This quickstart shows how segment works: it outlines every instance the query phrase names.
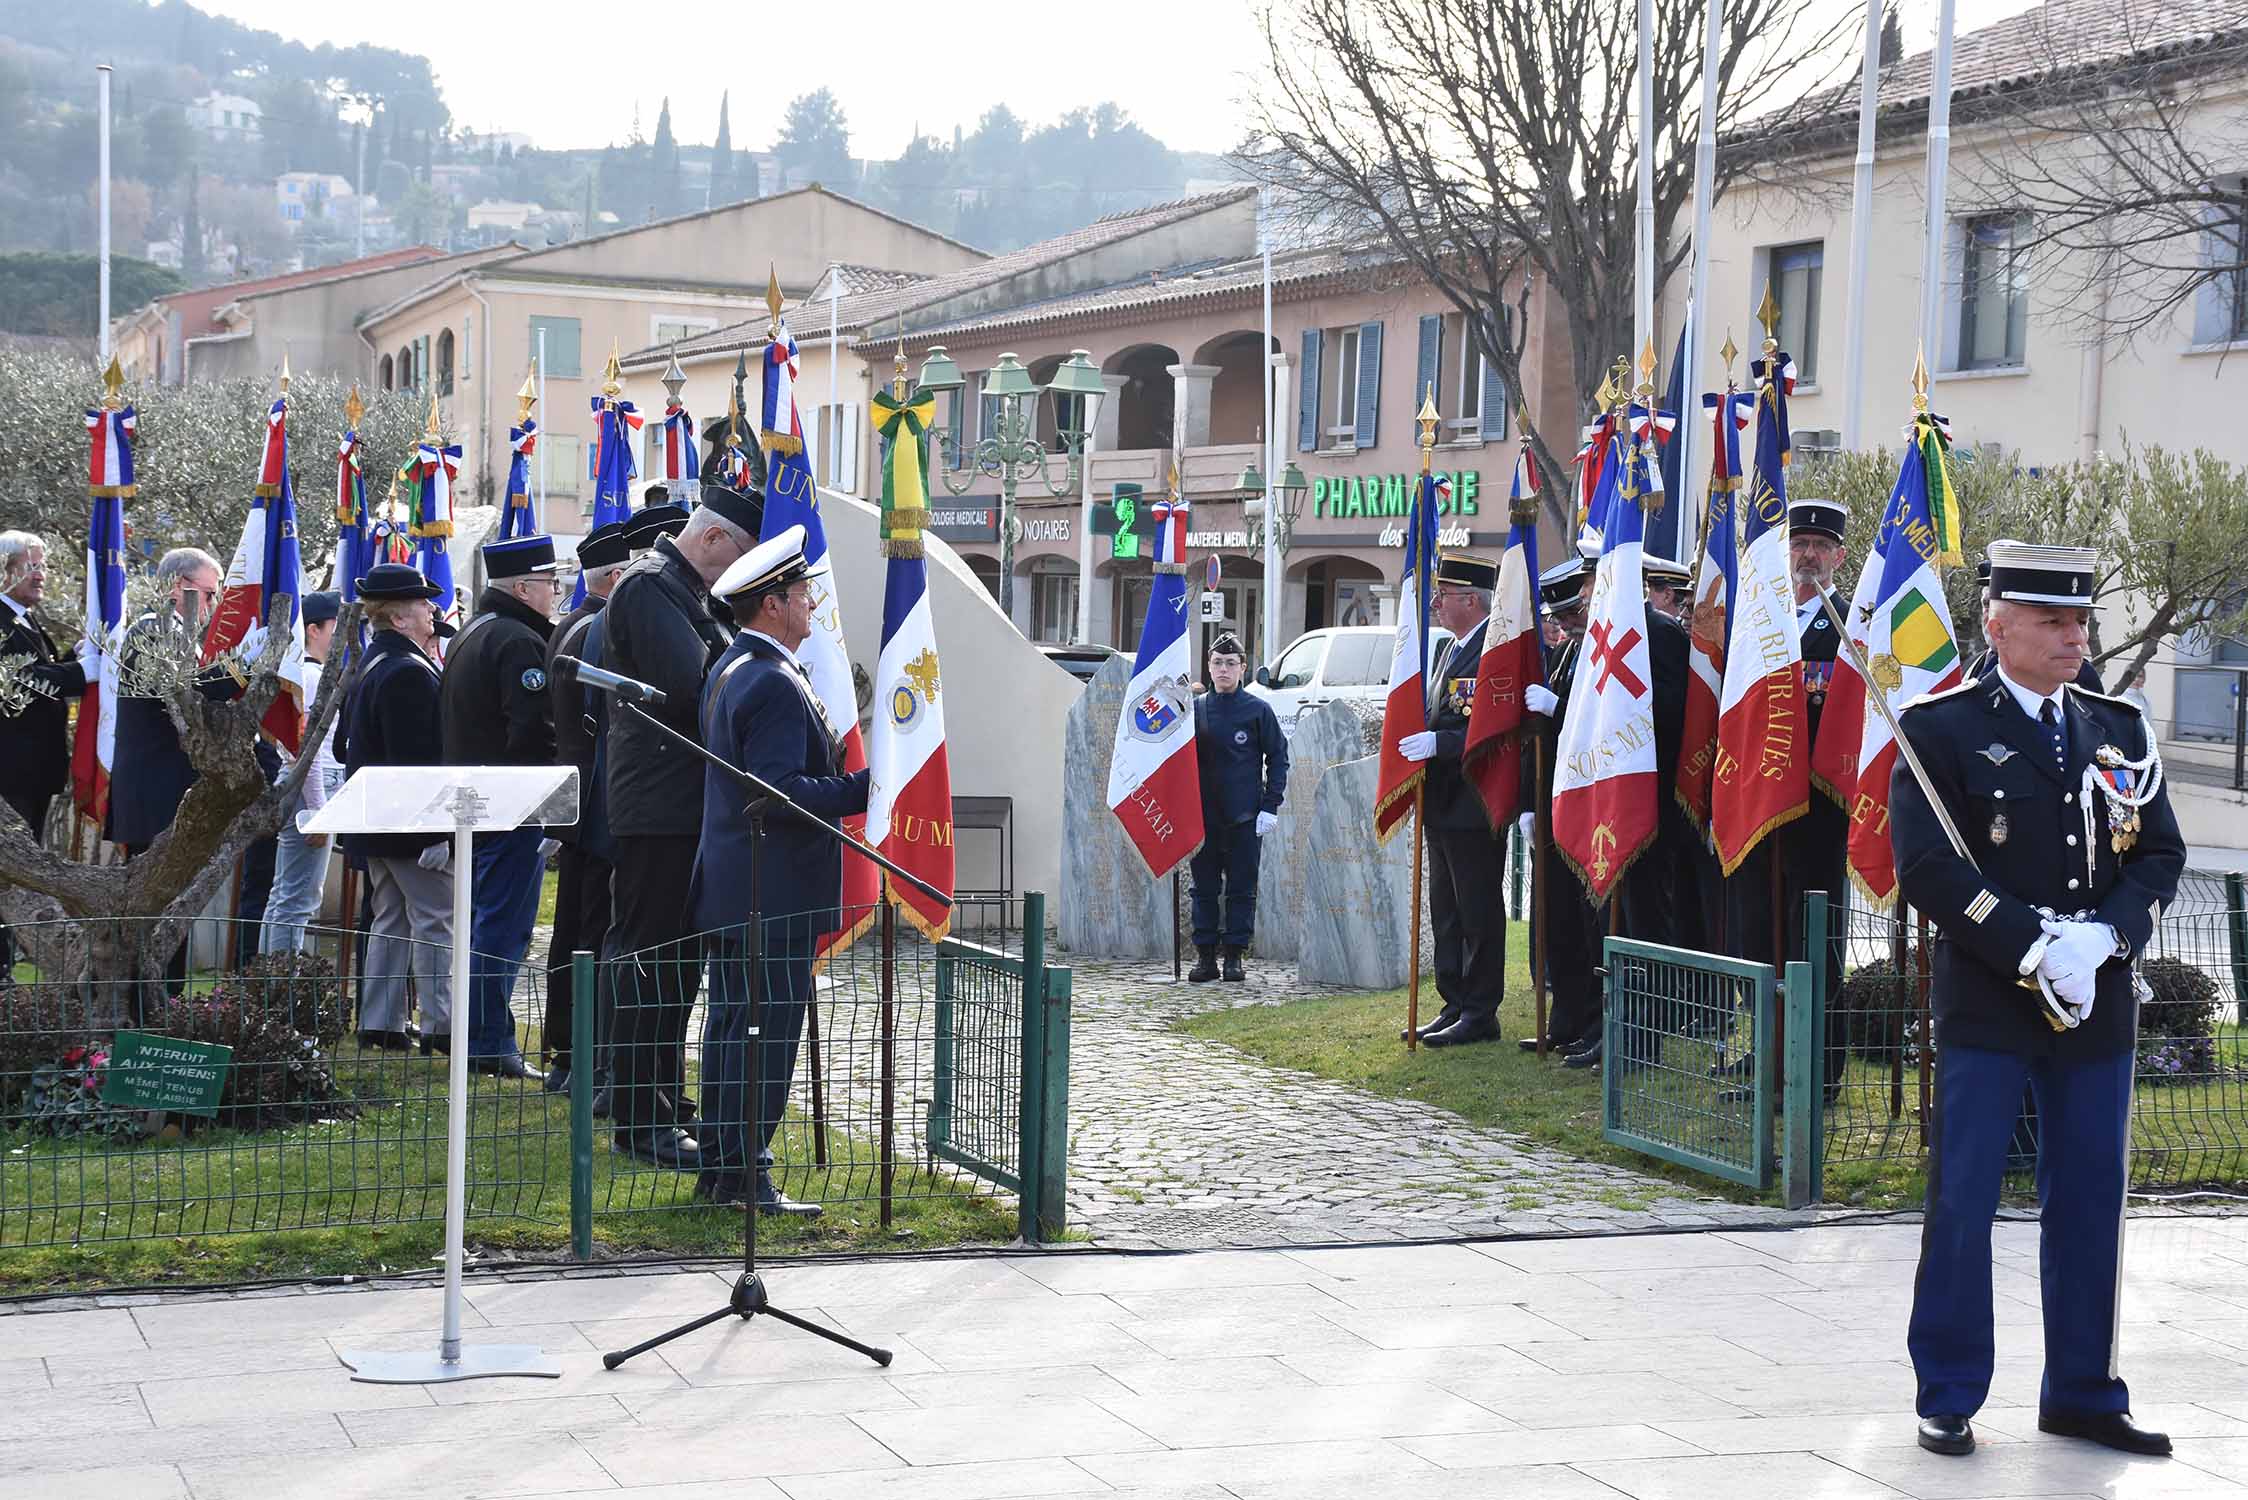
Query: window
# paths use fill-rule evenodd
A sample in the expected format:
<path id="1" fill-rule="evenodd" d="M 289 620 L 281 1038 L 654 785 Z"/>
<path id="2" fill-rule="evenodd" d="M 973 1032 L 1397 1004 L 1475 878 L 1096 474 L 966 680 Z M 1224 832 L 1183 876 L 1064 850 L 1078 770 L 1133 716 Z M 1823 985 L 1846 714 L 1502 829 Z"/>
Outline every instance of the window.
<path id="1" fill-rule="evenodd" d="M 2248 176 L 2230 176 L 2213 182 L 2212 200 L 2202 211 L 2205 224 L 2203 262 L 2208 267 L 2209 277 L 2195 297 L 2193 342 L 2204 346 L 2248 341 Z"/>
<path id="2" fill-rule="evenodd" d="M 1351 327 L 1328 331 L 1325 341 L 1330 350 L 1324 379 L 1330 394 L 1324 437 L 1328 440 L 1325 446 L 1355 446 L 1358 420 L 1360 329 Z"/>
<path id="3" fill-rule="evenodd" d="M 1286 650 L 1272 672 L 1273 686 L 1281 688 L 1299 688 L 1309 686 L 1317 673 L 1321 657 L 1330 638 L 1313 636 L 1298 641 Z"/>
<path id="4" fill-rule="evenodd" d="M 2025 362 L 2028 301 L 2028 215 L 1981 216 L 1964 222 L 1957 367 L 1961 369 L 1990 369 L 2020 366 Z"/>
<path id="5" fill-rule="evenodd" d="M 717 326 L 713 319 L 683 318 L 667 318 L 659 316 L 651 319 L 651 343 L 660 345 L 690 338 L 713 330 Z"/>
<path id="6" fill-rule="evenodd" d="M 807 437 L 815 480 L 822 485 L 849 493 L 856 493 L 858 477 L 859 409 L 855 403 L 815 406 Z"/>
<path id="7" fill-rule="evenodd" d="M 975 440 L 972 421 L 975 409 L 967 387 L 949 393 L 945 421 L 953 437 L 949 456 L 938 460 L 956 471 L 969 466 L 969 452 Z"/>
<path id="8" fill-rule="evenodd" d="M 1801 383 L 1817 381 L 1819 328 L 1823 266 L 1823 241 L 1773 247 L 1769 254 L 1768 275 L 1780 312 L 1776 333 L 1782 349 L 1793 356 Z"/>
<path id="9" fill-rule="evenodd" d="M 583 373 L 581 358 L 581 322 L 576 317 L 532 316 L 530 320 L 530 348 L 535 357 L 540 352 L 542 332 L 544 336 L 544 356 L 541 368 L 547 376 L 554 378 L 581 378 Z"/>
<path id="10" fill-rule="evenodd" d="M 394 363 L 391 355 L 382 356 L 379 365 L 379 387 L 386 391 L 394 389 Z"/>
<path id="11" fill-rule="evenodd" d="M 455 375 L 455 340 L 451 329 L 446 329 L 440 333 L 437 340 L 436 367 L 437 392 L 441 397 L 454 394 Z"/>
<path id="12" fill-rule="evenodd" d="M 1030 580 L 1032 596 L 1032 640 L 1044 642 L 1067 642 L 1073 639 L 1077 614 L 1078 580 L 1074 571 L 1047 571 L 1043 569 L 1032 573 Z"/>
<path id="13" fill-rule="evenodd" d="M 396 358 L 396 367 L 398 374 L 398 388 L 404 390 L 416 389 L 417 383 L 417 373 L 415 369 L 413 348 L 411 344 L 401 347 Z"/>
<path id="14" fill-rule="evenodd" d="M 1323 687 L 1382 685 L 1387 682 L 1394 648 L 1394 635 L 1379 631 L 1355 631 L 1334 637 L 1320 680 Z"/>
<path id="15" fill-rule="evenodd" d="M 573 500 L 583 494 L 583 512 L 589 514 L 593 490 L 585 477 L 586 459 L 582 437 L 549 430 L 542 426 L 539 436 L 538 452 L 532 461 L 534 485 L 542 468 L 546 476 L 547 495 Z"/>

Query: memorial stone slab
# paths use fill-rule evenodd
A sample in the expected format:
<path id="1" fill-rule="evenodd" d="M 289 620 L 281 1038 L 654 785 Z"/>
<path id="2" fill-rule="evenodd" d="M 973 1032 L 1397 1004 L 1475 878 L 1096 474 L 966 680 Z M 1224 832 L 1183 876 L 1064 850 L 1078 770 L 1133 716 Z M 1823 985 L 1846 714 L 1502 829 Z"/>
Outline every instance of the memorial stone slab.
<path id="1" fill-rule="evenodd" d="M 1263 840 L 1253 952 L 1254 957 L 1287 962 L 1300 957 L 1313 810 L 1319 785 L 1331 767 L 1367 754 L 1361 719 L 1343 702 L 1333 700 L 1301 714 L 1289 743 L 1290 769 L 1287 791 L 1276 828 Z"/>
<path id="2" fill-rule="evenodd" d="M 1323 775 L 1312 801 L 1304 870 L 1299 978 L 1306 984 L 1391 988 L 1406 984 L 1416 927 L 1411 906 L 1413 841 L 1408 820 L 1385 845 L 1376 838 L 1373 811 L 1379 768 L 1378 757 L 1365 757 L 1336 764 Z M 1434 997 L 1424 962 L 1424 1000 Z"/>
<path id="3" fill-rule="evenodd" d="M 1102 664 L 1071 711 L 1065 731 L 1064 800 L 1057 927 L 1060 944 L 1070 952 L 1095 957 L 1169 959 L 1172 949 L 1171 881 L 1154 879 L 1107 804 L 1108 780 L 1116 729 L 1133 669 L 1132 657 L 1119 655 Z"/>

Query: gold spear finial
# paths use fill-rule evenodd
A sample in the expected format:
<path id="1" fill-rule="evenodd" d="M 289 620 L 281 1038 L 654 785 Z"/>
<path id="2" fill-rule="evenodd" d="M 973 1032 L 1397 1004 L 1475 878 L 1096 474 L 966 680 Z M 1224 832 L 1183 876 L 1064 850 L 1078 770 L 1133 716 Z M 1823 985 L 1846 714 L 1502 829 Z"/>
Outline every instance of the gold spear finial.
<path id="1" fill-rule="evenodd" d="M 1925 358 L 1924 345 L 1916 345 L 1916 359 L 1912 382 L 1914 397 L 1914 409 L 1916 414 L 1924 414 L 1929 411 L 1928 392 L 1930 383 Z"/>
<path id="2" fill-rule="evenodd" d="M 1616 395 L 1611 372 L 1604 372 L 1603 379 L 1594 392 L 1594 399 L 1599 413 L 1604 415 L 1616 405 Z"/>
<path id="3" fill-rule="evenodd" d="M 438 398 L 433 394 L 427 422 L 426 436 L 434 442 L 441 438 L 439 406 Z"/>
<path id="4" fill-rule="evenodd" d="M 898 338 L 894 355 L 894 371 L 892 385 L 894 397 L 901 401 L 905 400 L 908 394 L 910 384 L 908 372 L 908 363 L 901 333 Z"/>
<path id="5" fill-rule="evenodd" d="M 534 355 L 524 383 L 517 393 L 517 399 L 519 404 L 518 425 L 528 420 L 532 408 L 537 402 L 536 359 Z"/>
<path id="6" fill-rule="evenodd" d="M 362 421 L 365 413 L 365 406 L 356 380 L 349 389 L 344 406 L 344 413 L 348 429 L 356 430 Z"/>
<path id="7" fill-rule="evenodd" d="M 1726 339 L 1718 353 L 1730 379 L 1730 369 L 1739 352 L 1733 338 L 1732 331 L 1728 328 Z"/>
<path id="8" fill-rule="evenodd" d="M 769 263 L 769 282 L 765 301 L 769 310 L 770 322 L 769 337 L 777 340 L 779 335 L 783 297 L 777 278 L 777 270 L 772 268 Z"/>
<path id="9" fill-rule="evenodd" d="M 123 404 L 122 392 L 124 377 L 118 357 L 113 353 L 107 366 L 101 376 L 104 391 L 102 402 L 104 409 L 119 410 Z"/>
<path id="10" fill-rule="evenodd" d="M 288 394 L 292 377 L 286 345 L 279 378 L 280 393 L 285 399 Z"/>
<path id="11" fill-rule="evenodd" d="M 612 351 L 605 368 L 602 390 L 605 397 L 613 402 L 621 392 L 621 368 L 617 340 L 612 340 Z"/>
<path id="12" fill-rule="evenodd" d="M 1765 345 L 1768 350 L 1777 348 L 1776 331 L 1781 312 L 1769 279 L 1764 290 L 1763 299 L 1755 315 L 1757 320 L 1765 329 Z"/>
<path id="13" fill-rule="evenodd" d="M 1439 414 L 1433 399 L 1433 382 L 1424 387 L 1424 401 L 1414 417 L 1420 428 L 1419 444 L 1421 453 L 1421 468 L 1424 475 L 1431 470 Z"/>
<path id="14" fill-rule="evenodd" d="M 1170 501 L 1175 505 L 1180 499 L 1180 475 L 1175 461 L 1170 470 L 1168 482 L 1168 492 Z"/>
<path id="15" fill-rule="evenodd" d="M 1655 388 L 1654 381 L 1658 360 L 1653 339 L 1650 334 L 1642 350 L 1639 361 L 1639 393 L 1651 397 Z"/>

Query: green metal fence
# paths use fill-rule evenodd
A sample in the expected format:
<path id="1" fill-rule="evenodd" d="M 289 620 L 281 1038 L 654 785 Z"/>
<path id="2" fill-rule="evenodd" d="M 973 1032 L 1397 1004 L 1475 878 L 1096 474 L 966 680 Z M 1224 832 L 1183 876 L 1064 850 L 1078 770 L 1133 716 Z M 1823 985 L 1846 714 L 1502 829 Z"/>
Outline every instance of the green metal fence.
<path id="1" fill-rule="evenodd" d="M 418 944 L 421 978 L 369 975 L 357 933 L 313 928 L 307 952 L 233 961 L 256 924 L 195 922 L 170 962 L 117 963 L 146 937 L 147 924 L 56 923 L 14 928 L 14 969 L 0 977 L 0 1250 L 155 1238 L 374 1227 L 441 1220 L 444 1200 L 445 1060 L 435 1049 L 385 1050 L 359 1035 L 356 1003 L 371 981 L 401 978 L 426 1016 L 428 976 L 449 970 L 449 947 Z M 1019 902 L 964 903 L 955 920 L 968 937 L 941 945 L 875 911 L 854 944 L 823 957 L 771 1147 L 770 1178 L 784 1193 L 826 1205 L 828 1222 L 881 1227 L 944 1218 L 946 1233 L 1050 1238 L 1064 1228 L 1069 972 L 1044 963 L 1043 900 L 1034 893 Z M 466 1198 L 471 1218 L 548 1225 L 588 1256 L 599 1231 L 647 1251 L 709 1242 L 693 1225 L 726 1216 L 696 1197 L 698 1174 L 632 1155 L 618 1133 L 621 1080 L 596 1067 L 573 1067 L 567 1089 L 472 1073 Z M 597 1003 L 571 1005 L 574 1058 L 599 1058 L 633 1046 L 668 1058 L 669 1096 L 689 1130 L 758 1120 L 714 1121 L 706 1065 L 730 1045 L 711 1027 L 729 972 L 716 944 L 700 934 L 667 953 L 586 955 L 549 977 L 537 942 L 511 993 L 518 1034 L 528 1057 L 566 1050 L 544 1031 L 551 985 Z M 125 1032 L 228 1047 L 210 1112 L 134 1108 L 111 1061 Z M 669 965 L 663 999 L 686 1007 L 664 1027 L 629 1026 Z M 941 1078 L 947 1079 L 946 1131 L 930 1128 Z M 1005 1066 L 961 1047 L 961 1037 L 1004 1054 Z M 973 1139 L 977 1151 L 935 1151 L 938 1140 Z"/>
<path id="2" fill-rule="evenodd" d="M 1772 1107 L 1777 1080 L 1773 1053 L 1775 981 L 1769 965 L 1610 936 L 1604 947 L 1603 1135 L 1614 1143 L 1757 1189 L 1769 1188 L 1772 1178 Z"/>

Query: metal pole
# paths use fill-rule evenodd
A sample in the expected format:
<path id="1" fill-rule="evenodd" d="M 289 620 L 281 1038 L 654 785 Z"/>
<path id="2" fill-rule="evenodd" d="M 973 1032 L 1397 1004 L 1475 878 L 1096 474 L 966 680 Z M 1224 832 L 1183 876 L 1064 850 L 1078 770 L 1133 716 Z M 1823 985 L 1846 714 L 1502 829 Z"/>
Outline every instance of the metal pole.
<path id="1" fill-rule="evenodd" d="M 841 458 L 845 432 L 839 405 L 837 360 L 839 345 L 839 279 L 831 266 L 829 276 L 829 304 L 830 326 L 828 345 L 829 381 L 829 406 L 835 426 L 834 443 L 834 457 L 829 466 L 828 483 L 832 486 L 839 484 L 842 468 Z"/>
<path id="2" fill-rule="evenodd" d="M 1095 424 L 1088 424 L 1084 430 L 1080 453 L 1081 481 L 1079 530 L 1078 593 L 1074 639 L 1079 645 L 1090 644 L 1090 602 L 1093 586 L 1093 494 L 1092 459 L 1096 444 Z"/>
<path id="3" fill-rule="evenodd" d="M 1857 450 L 1862 432 L 1862 386 L 1867 326 L 1873 175 L 1876 153 L 1876 118 L 1879 87 L 1882 11 L 1880 0 L 1866 0 L 1866 24 L 1853 185 L 1845 357 L 1841 396 L 1841 443 L 1845 451 Z"/>
<path id="4" fill-rule="evenodd" d="M 101 362 L 106 368 L 111 352 L 111 113 L 110 103 L 112 72 L 109 64 L 99 64 L 96 69 L 99 113 L 99 272 L 98 276 L 99 324 L 98 346 Z"/>
<path id="5" fill-rule="evenodd" d="M 592 1208 L 593 1155 L 592 1105 L 596 1019 L 596 974 L 594 953 L 580 949 L 572 953 L 569 970 L 572 999 L 569 1099 L 571 1166 L 570 1217 L 574 1258 L 582 1262 L 592 1259 L 593 1243 Z"/>
<path id="6" fill-rule="evenodd" d="M 551 443 L 540 443 L 538 447 L 538 493 L 534 519 L 539 534 L 546 534 L 544 507 L 547 496 L 548 454 Z M 536 357 L 536 372 L 540 419 L 543 424 L 547 419 L 547 409 L 545 401 L 547 373 L 546 344 L 546 331 L 543 326 L 538 330 Z"/>
<path id="7" fill-rule="evenodd" d="M 1278 655 L 1278 593 L 1279 585 L 1278 514 L 1281 502 L 1278 486 L 1281 473 L 1277 442 L 1276 374 L 1273 367 L 1273 273 L 1271 236 L 1267 218 L 1269 190 L 1259 189 L 1259 235 L 1262 259 L 1262 341 L 1260 362 L 1264 403 L 1263 444 L 1265 451 L 1265 519 L 1263 544 L 1264 604 L 1261 635 L 1261 663 L 1269 665 Z"/>
<path id="8" fill-rule="evenodd" d="M 358 135 L 357 152 L 355 215 L 355 258 L 365 258 L 365 225 L 364 218 L 366 210 L 365 179 L 366 142 L 371 122 L 371 116 L 369 121 L 360 123 Z"/>
<path id="9" fill-rule="evenodd" d="M 1654 319 L 1655 216 L 1653 186 L 1653 155 L 1655 147 L 1653 56 L 1654 0 L 1638 0 L 1637 94 L 1638 142 L 1633 352 L 1638 352 L 1653 337 Z"/>
<path id="10" fill-rule="evenodd" d="M 1941 0 L 1930 93 L 1927 137 L 1925 241 L 1921 292 L 1920 343 L 1931 371 L 1944 368 L 1940 328 L 1943 284 L 1953 47 L 1956 0 Z"/>
<path id="11" fill-rule="evenodd" d="M 1669 500 L 1679 507 L 1675 544 L 1682 548 L 1688 535 L 1700 535 L 1701 517 L 1707 506 L 1706 489 L 1697 489 L 1692 480 L 1695 442 L 1700 429 L 1689 413 L 1697 411 L 1698 374 L 1706 342 L 1710 242 L 1719 87 L 1716 62 L 1722 51 L 1723 0 L 1709 0 L 1702 63 L 1702 95 L 1696 147 L 1693 195 L 1693 230 L 1689 301 L 1686 315 L 1684 369 L 1680 384 L 1682 410 L 1676 412 L 1675 440 L 1679 449 L 1680 493 Z M 1700 553 L 1698 548 L 1690 562 L 1698 568 Z"/>
<path id="12" fill-rule="evenodd" d="M 879 1038 L 880 1053 L 879 1190 L 880 1223 L 885 1229 L 892 1225 L 894 1184 L 895 1034 L 894 993 L 895 950 L 895 906 L 888 896 L 886 873 L 880 916 L 881 960 L 879 974 L 880 985 Z"/>
<path id="13" fill-rule="evenodd" d="M 1409 952 L 1408 1019 L 1406 1042 L 1409 1053 L 1418 1050 L 1418 999 L 1421 969 L 1419 944 L 1422 891 L 1424 800 L 1424 784 L 1416 783 L 1414 791 L 1412 861 L 1408 940 Z"/>
<path id="14" fill-rule="evenodd" d="M 463 811 L 453 836 L 453 911 L 451 966 L 451 1004 L 448 1028 L 447 1168 L 445 1222 L 445 1272 L 440 1359 L 446 1366 L 459 1365 L 462 1350 L 461 1323 L 465 1193 L 469 1031 L 465 1019 L 471 1007 L 469 948 L 472 920 L 470 891 L 473 862 L 473 835 L 467 812 Z"/>

